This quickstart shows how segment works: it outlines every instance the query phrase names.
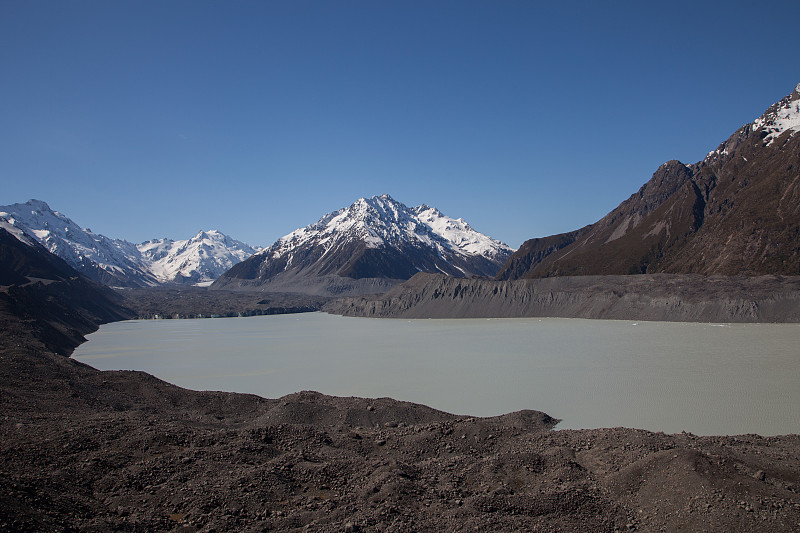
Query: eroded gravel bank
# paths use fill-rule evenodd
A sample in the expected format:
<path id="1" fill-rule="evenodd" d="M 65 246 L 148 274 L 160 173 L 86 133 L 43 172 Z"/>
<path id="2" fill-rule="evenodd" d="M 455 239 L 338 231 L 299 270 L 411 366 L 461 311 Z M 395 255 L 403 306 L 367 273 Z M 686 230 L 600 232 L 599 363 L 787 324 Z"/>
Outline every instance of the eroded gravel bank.
<path id="1" fill-rule="evenodd" d="M 662 274 L 625 276 L 581 276 L 505 281 L 454 278 L 442 275 L 421 273 L 383 295 L 344 298 L 328 303 L 323 309 L 331 313 L 355 316 L 394 318 L 475 318 L 548 317 L 707 322 L 800 322 L 800 277 L 776 276 L 738 277 Z"/>

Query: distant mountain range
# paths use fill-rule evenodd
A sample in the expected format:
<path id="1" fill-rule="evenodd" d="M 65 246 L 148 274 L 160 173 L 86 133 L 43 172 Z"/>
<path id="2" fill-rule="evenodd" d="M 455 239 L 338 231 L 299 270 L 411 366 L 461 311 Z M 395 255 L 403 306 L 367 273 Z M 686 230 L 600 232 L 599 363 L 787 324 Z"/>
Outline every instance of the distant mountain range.
<path id="1" fill-rule="evenodd" d="M 189 240 L 154 239 L 140 244 L 106 237 L 81 227 L 65 215 L 53 210 L 44 201 L 36 200 L 0 207 L 0 224 L 24 242 L 35 241 L 89 278 L 111 286 L 136 287 L 176 284 L 208 285 L 215 280 L 214 288 L 239 288 L 329 295 L 381 292 L 419 272 L 440 272 L 459 277 L 494 276 L 514 251 L 510 247 L 474 230 L 463 219 L 453 219 L 426 205 L 410 208 L 386 195 L 357 201 L 349 207 L 323 216 L 316 224 L 294 231 L 263 251 L 213 230 L 200 232 Z"/>
<path id="2" fill-rule="evenodd" d="M 381 292 L 419 272 L 438 272 L 457 277 L 494 276 L 514 251 L 510 247 L 474 230 L 463 219 L 454 219 L 427 205 L 410 208 L 385 194 L 369 198 L 361 198 L 348 207 L 325 215 L 318 222 L 284 236 L 268 248 L 233 267 L 215 282 L 211 288 L 257 288 L 264 291 L 285 292 L 300 292 L 331 295 Z"/>
<path id="3" fill-rule="evenodd" d="M 156 239 L 137 245 L 124 240 L 112 239 L 83 228 L 64 215 L 51 209 L 46 202 L 36 200 L 0 207 L 0 222 L 18 236 L 24 235 L 34 240 L 89 278 L 107 285 L 128 287 L 151 286 L 168 283 L 209 284 L 226 270 L 260 250 L 213 230 L 200 232 L 189 240 Z"/>
<path id="4" fill-rule="evenodd" d="M 665 162 L 641 189 L 596 223 L 568 233 L 528 240 L 513 255 L 497 276 L 501 280 L 563 276 L 654 273 L 744 275 L 775 274 L 800 275 L 800 134 L 800 88 L 799 84 L 792 93 L 767 109 L 761 117 L 743 126 L 700 162 L 688 165 L 677 161 Z"/>

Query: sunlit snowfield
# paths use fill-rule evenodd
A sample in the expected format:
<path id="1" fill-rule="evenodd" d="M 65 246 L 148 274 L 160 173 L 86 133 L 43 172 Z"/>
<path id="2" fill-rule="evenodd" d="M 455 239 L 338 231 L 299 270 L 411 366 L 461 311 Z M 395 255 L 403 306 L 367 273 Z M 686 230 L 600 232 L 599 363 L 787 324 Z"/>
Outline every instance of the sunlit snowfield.
<path id="1" fill-rule="evenodd" d="M 557 428 L 632 427 L 672 433 L 686 431 L 701 435 L 755 433 L 770 435 L 800 432 L 800 324 L 709 324 L 559 319 L 398 320 L 351 318 L 312 313 L 263 317 L 189 320 L 130 321 L 105 325 L 74 353 L 73 357 L 102 370 L 123 369 L 143 370 L 169 382 L 192 389 L 246 392 L 272 398 L 306 389 L 341 396 L 387 397 L 420 403 L 453 413 L 488 416 L 524 409 L 540 410 L 564 421 Z"/>

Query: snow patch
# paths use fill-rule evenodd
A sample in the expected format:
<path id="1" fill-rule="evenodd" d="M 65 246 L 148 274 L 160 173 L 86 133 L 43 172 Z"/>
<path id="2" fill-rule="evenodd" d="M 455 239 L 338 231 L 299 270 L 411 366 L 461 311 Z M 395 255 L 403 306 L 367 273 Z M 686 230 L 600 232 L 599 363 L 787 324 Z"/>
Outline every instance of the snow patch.
<path id="1" fill-rule="evenodd" d="M 771 145 L 780 135 L 787 131 L 792 131 L 793 136 L 800 128 L 800 96 L 799 83 L 792 95 L 784 99 L 776 105 L 774 111 L 770 111 L 752 123 L 752 129 L 768 133 L 763 139 L 767 146 Z"/>
<path id="2" fill-rule="evenodd" d="M 0 228 L 5 230 L 23 243 L 29 246 L 35 245 L 37 241 L 29 236 L 20 228 L 15 225 L 13 217 L 11 218 L 6 218 L 7 213 L 0 212 Z"/>

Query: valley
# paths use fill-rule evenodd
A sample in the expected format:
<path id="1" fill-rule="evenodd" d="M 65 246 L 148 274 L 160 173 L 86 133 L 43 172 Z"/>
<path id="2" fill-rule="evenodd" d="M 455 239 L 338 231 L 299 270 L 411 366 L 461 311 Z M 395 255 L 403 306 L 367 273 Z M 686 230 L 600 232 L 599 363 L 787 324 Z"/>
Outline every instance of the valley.
<path id="1" fill-rule="evenodd" d="M 530 239 L 517 251 L 426 205 L 410 208 L 386 195 L 364 198 L 282 238 L 266 250 L 246 249 L 217 231 L 201 232 L 187 241 L 156 240 L 138 245 L 92 233 L 38 200 L 0 207 L 0 510 L 1 531 L 512 531 L 796 531 L 800 525 L 800 436 L 668 434 L 633 428 L 554 430 L 557 420 L 535 408 L 489 417 L 449 414 L 426 406 L 385 398 L 336 397 L 305 390 L 275 398 L 225 392 L 187 390 L 138 371 L 100 371 L 68 357 L 101 324 L 139 317 L 245 316 L 323 309 L 331 313 L 388 318 L 555 316 L 701 322 L 800 322 L 799 174 L 800 85 L 696 164 L 668 161 L 633 195 L 597 222 L 567 233 Z M 762 363 L 754 352 L 747 364 Z"/>

